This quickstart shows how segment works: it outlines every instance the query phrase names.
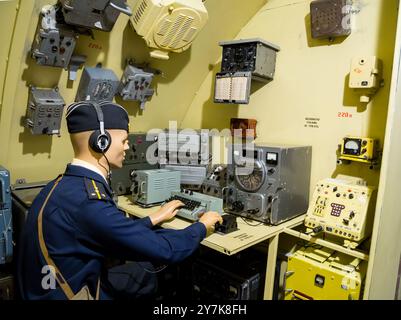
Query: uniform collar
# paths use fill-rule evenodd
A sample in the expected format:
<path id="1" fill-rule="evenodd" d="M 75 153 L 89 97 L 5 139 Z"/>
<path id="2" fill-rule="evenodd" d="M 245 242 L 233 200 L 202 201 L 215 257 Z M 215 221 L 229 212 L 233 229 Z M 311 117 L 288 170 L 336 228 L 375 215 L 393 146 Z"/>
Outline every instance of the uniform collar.
<path id="1" fill-rule="evenodd" d="M 94 171 L 82 166 L 76 165 L 68 164 L 65 171 L 64 175 L 77 176 L 82 177 L 86 177 L 90 179 L 92 179 L 104 185 L 108 193 L 112 196 L 113 194 L 111 188 L 102 175 Z"/>
<path id="2" fill-rule="evenodd" d="M 99 168 L 98 168 L 94 165 L 86 161 L 80 159 L 74 158 L 73 159 L 70 165 L 80 166 L 95 172 L 102 176 L 105 181 L 107 182 L 107 180 L 106 178 L 100 170 Z"/>

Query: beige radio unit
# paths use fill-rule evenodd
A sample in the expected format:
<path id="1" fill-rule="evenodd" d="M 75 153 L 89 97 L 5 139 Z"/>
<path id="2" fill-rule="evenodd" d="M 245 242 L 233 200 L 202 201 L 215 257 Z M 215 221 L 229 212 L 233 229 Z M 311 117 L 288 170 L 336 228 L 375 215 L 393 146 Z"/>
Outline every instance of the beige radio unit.
<path id="1" fill-rule="evenodd" d="M 182 52 L 188 49 L 199 32 L 204 26 L 208 19 L 208 13 L 202 1 L 200 0 L 137 0 L 133 7 L 133 14 L 130 20 L 131 24 L 135 30 L 146 42 L 148 46 L 154 50 L 150 53 L 151 57 L 165 60 L 169 60 L 168 52 Z"/>
<path id="2" fill-rule="evenodd" d="M 351 248 L 355 248 L 363 240 L 371 234 L 374 211 L 374 205 L 376 194 L 376 188 L 369 186 L 359 185 L 347 180 L 333 179 L 327 179 L 318 181 L 304 221 L 305 226 L 313 230 L 318 230 L 344 239 L 344 246 Z"/>

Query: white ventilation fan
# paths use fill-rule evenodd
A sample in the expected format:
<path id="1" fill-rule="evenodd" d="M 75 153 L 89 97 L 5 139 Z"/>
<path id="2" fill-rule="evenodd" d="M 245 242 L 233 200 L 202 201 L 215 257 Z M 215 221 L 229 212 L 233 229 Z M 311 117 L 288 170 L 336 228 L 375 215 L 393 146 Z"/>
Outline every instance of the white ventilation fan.
<path id="1" fill-rule="evenodd" d="M 205 24 L 208 18 L 208 14 L 202 0 L 137 0 L 133 7 L 133 14 L 130 19 L 132 25 L 138 34 L 143 37 L 149 47 L 155 49 L 150 54 L 152 57 L 166 60 L 169 59 L 168 52 L 182 52 L 188 49 L 196 36 Z"/>

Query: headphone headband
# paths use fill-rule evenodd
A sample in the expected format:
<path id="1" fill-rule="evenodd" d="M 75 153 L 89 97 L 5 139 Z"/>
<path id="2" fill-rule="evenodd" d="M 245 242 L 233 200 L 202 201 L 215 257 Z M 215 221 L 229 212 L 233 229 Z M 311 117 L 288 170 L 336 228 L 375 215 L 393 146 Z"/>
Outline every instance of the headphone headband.
<path id="1" fill-rule="evenodd" d="M 87 102 L 93 106 L 96 112 L 99 124 L 100 130 L 101 135 L 105 135 L 104 122 L 104 116 L 100 106 L 97 102 L 93 101 L 85 101 Z"/>

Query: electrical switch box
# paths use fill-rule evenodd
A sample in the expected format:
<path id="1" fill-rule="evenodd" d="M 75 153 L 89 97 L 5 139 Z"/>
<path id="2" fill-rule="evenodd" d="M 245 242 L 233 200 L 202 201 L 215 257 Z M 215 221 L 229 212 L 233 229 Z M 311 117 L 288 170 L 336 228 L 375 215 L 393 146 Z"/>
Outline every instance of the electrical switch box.
<path id="1" fill-rule="evenodd" d="M 382 84 L 383 80 L 382 76 L 383 72 L 383 68 L 381 60 L 375 56 L 365 56 L 363 57 L 356 57 L 352 60 L 349 81 L 349 87 L 353 89 L 361 95 L 360 101 L 366 103 L 370 101 L 372 95 L 375 94 Z"/>
<path id="2" fill-rule="evenodd" d="M 87 100 L 87 99 L 98 102 L 103 101 L 112 101 L 117 92 L 120 81 L 112 70 L 108 69 L 98 68 L 90 68 L 86 67 L 83 71 L 75 100 L 76 102 L 81 101 Z"/>
<path id="3" fill-rule="evenodd" d="M 60 0 L 63 15 L 66 23 L 73 25 L 105 31 L 111 31 L 118 18 L 121 13 L 131 16 L 132 12 L 129 6 L 127 5 L 126 0 Z"/>
<path id="4" fill-rule="evenodd" d="M 273 80 L 275 72 L 276 62 L 276 58 L 277 52 L 281 50 L 278 46 L 259 38 L 248 39 L 220 42 L 219 45 L 223 47 L 221 71 L 223 73 L 250 72 L 253 80 L 264 82 L 269 82 Z"/>
<path id="5" fill-rule="evenodd" d="M 44 134 L 51 135 L 55 134 L 60 135 L 60 129 L 62 116 L 65 103 L 57 88 L 51 89 L 39 89 L 35 87 L 30 87 L 30 91 L 27 112 L 26 125 L 34 135 L 39 135 Z"/>
<path id="6" fill-rule="evenodd" d="M 124 101 L 140 101 L 140 108 L 144 109 L 146 101 L 154 94 L 154 89 L 150 88 L 154 75 L 152 72 L 147 72 L 142 69 L 135 67 L 131 65 L 127 65 L 118 89 L 118 91 Z"/>
<path id="7" fill-rule="evenodd" d="M 59 67 L 67 69 L 74 51 L 76 44 L 76 40 L 78 36 L 76 33 L 65 25 L 56 23 L 56 10 L 54 6 L 47 5 L 42 8 L 41 13 L 41 25 L 37 32 L 31 51 L 32 58 L 36 60 L 37 64 L 47 66 Z"/>

